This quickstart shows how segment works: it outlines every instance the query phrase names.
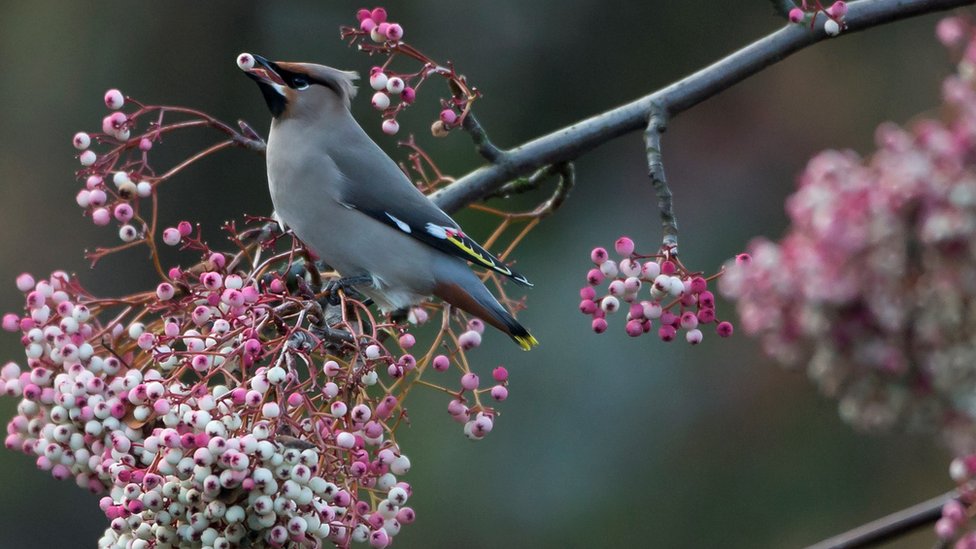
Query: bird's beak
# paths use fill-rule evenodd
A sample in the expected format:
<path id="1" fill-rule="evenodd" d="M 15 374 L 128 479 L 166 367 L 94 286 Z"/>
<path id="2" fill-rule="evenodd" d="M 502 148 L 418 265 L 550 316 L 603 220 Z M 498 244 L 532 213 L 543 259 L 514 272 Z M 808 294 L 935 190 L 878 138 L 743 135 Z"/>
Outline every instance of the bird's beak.
<path id="1" fill-rule="evenodd" d="M 238 56 L 238 65 L 247 75 L 259 83 L 264 83 L 269 85 L 285 87 L 286 85 L 280 74 L 280 68 L 274 63 L 259 55 L 245 53 Z"/>
<path id="2" fill-rule="evenodd" d="M 281 76 L 281 69 L 277 64 L 258 55 L 247 53 L 243 53 L 237 56 L 237 64 L 241 70 L 258 84 L 269 108 L 275 117 L 281 115 L 287 107 L 287 85 Z"/>

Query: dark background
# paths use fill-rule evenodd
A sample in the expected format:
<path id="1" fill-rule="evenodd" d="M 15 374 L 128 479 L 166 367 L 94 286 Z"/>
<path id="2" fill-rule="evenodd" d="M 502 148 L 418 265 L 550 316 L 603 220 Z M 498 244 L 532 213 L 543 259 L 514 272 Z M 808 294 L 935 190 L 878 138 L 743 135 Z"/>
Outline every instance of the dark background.
<path id="1" fill-rule="evenodd" d="M 414 465 L 409 475 L 419 519 L 396 538 L 396 547 L 785 547 L 805 545 L 949 489 L 948 454 L 928 436 L 855 434 L 838 419 L 834 403 L 819 396 L 801 372 L 786 372 L 760 356 L 754 343 L 740 334 L 725 342 L 709 336 L 700 347 L 625 337 L 619 317 L 608 334 L 596 337 L 576 308 L 590 249 L 628 233 L 647 251 L 659 240 L 653 197 L 646 180 L 642 139 L 637 133 L 604 146 L 577 162 L 578 188 L 562 210 L 533 233 L 516 253 L 520 269 L 536 283 L 522 318 L 543 344 L 527 355 L 495 333 L 471 356 L 484 374 L 501 362 L 512 371 L 512 392 L 492 435 L 478 443 L 469 442 L 444 412 L 446 399 L 418 391 L 410 408 L 414 426 L 400 438 Z M 44 276 L 56 267 L 78 273 L 85 285 L 102 294 L 146 287 L 149 274 L 143 250 L 129 252 L 89 270 L 81 250 L 118 242 L 114 229 L 94 227 L 75 205 L 73 132 L 100 127 L 103 91 L 111 86 L 147 102 L 195 106 L 230 121 L 243 117 L 265 132 L 269 117 L 259 93 L 234 65 L 234 54 L 248 50 L 276 59 L 313 61 L 365 72 L 373 63 L 338 40 L 338 25 L 353 23 L 357 2 L 54 2 L 0 2 L 0 282 L 0 311 L 18 310 L 23 302 L 12 281 L 22 270 Z M 756 235 L 777 236 L 786 228 L 782 204 L 807 158 L 827 146 L 870 152 L 874 128 L 885 119 L 901 122 L 938 105 L 939 81 L 953 66 L 933 37 L 934 15 L 820 43 L 675 119 L 664 141 L 665 159 L 681 223 L 683 259 L 694 268 L 713 270 Z M 659 88 L 781 26 L 766 2 L 640 2 L 582 0 L 468 3 L 429 0 L 386 4 L 392 18 L 404 24 L 407 41 L 438 59 L 451 59 L 484 93 L 478 115 L 498 145 L 511 146 Z M 35 469 L 31 458 L 3 450 L 0 454 L 0 547 L 92 547 L 106 524 L 93 496 Z M 212 233 L 222 220 L 270 211 L 261 157 L 235 149 L 190 169 L 163 192 L 166 219 L 202 220 Z M 450 173 L 461 174 L 481 164 L 464 134 L 434 141 L 425 130 L 438 109 L 431 88 L 401 121 Z M 374 136 L 380 126 L 364 92 L 353 108 Z M 2 335 L 0 357 L 24 362 L 16 336 Z M 207 141 L 202 134 L 166 142 L 174 151 Z M 934 538 L 926 531 L 900 546 L 929 546 Z M 4 421 L 15 412 L 13 399 L 0 401 Z M 378 136 L 379 143 L 396 155 L 391 137 Z"/>

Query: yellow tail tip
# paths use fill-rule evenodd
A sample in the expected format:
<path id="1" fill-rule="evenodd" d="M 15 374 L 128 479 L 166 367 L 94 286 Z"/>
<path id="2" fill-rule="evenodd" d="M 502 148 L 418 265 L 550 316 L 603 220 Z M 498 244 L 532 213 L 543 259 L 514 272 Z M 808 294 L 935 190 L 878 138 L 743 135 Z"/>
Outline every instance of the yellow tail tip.
<path id="1" fill-rule="evenodd" d="M 535 346 L 539 345 L 538 341 L 533 335 L 527 334 L 523 336 L 514 336 L 515 340 L 524 351 L 529 351 Z"/>

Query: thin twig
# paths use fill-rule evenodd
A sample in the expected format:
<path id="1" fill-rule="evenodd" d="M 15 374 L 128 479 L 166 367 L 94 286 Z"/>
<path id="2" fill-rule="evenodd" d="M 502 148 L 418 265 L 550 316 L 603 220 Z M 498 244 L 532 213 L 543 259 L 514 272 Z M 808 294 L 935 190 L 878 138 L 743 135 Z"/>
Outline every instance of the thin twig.
<path id="1" fill-rule="evenodd" d="M 677 254 L 678 236 L 677 220 L 673 211 L 672 194 L 666 180 L 662 156 L 661 143 L 662 134 L 666 131 L 667 123 L 667 112 L 659 106 L 654 105 L 644 134 L 648 169 L 648 173 L 658 201 L 658 208 L 661 220 L 663 237 L 662 244 L 663 249 L 669 250 L 671 254 Z"/>
<path id="2" fill-rule="evenodd" d="M 491 194 L 514 178 L 531 173 L 544 166 L 573 160 L 598 146 L 630 132 L 644 129 L 650 117 L 653 105 L 659 105 L 672 117 L 725 90 L 783 59 L 826 38 L 823 29 L 811 30 L 805 26 L 790 24 L 669 86 L 621 106 L 540 137 L 508 151 L 496 162 L 475 170 L 434 194 L 431 198 L 444 210 L 450 213 Z M 973 4 L 976 0 L 862 0 L 850 3 L 845 22 L 847 27 L 841 36 L 898 20 Z"/>
<path id="3" fill-rule="evenodd" d="M 909 532 L 917 528 L 933 523 L 941 517 L 941 510 L 944 504 L 958 497 L 956 489 L 944 494 L 902 510 L 810 546 L 806 549 L 851 549 L 867 547 L 879 544 Z"/>

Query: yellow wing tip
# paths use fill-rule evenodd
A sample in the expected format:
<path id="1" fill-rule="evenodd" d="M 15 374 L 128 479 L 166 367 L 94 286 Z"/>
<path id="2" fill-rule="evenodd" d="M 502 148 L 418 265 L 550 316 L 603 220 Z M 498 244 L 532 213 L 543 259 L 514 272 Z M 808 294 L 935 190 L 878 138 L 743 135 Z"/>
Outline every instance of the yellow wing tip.
<path id="1" fill-rule="evenodd" d="M 514 336 L 515 341 L 517 342 L 524 351 L 528 351 L 539 344 L 538 340 L 533 336 L 529 334 L 524 335 L 526 336 Z"/>

